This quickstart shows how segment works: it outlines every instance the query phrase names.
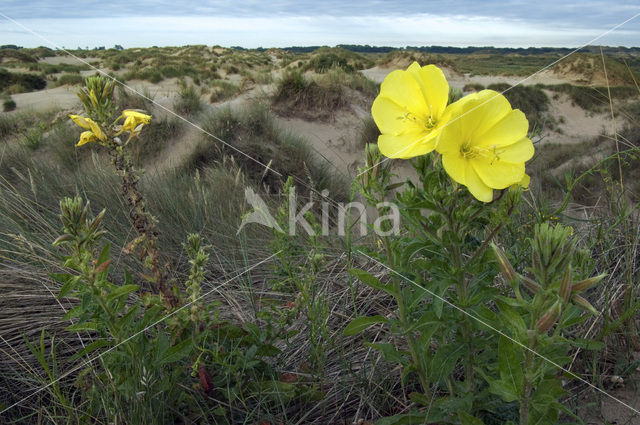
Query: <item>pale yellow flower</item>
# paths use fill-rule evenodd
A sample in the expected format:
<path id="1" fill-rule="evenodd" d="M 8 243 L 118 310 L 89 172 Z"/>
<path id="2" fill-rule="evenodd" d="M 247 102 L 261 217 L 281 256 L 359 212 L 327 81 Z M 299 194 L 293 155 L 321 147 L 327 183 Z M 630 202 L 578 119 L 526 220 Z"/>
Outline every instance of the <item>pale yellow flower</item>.
<path id="1" fill-rule="evenodd" d="M 151 116 L 132 110 L 124 110 L 121 116 L 125 119 L 122 127 L 118 134 L 119 134 L 125 131 L 130 131 L 131 133 L 135 133 L 141 130 L 141 125 L 150 124 Z"/>
<path id="2" fill-rule="evenodd" d="M 77 115 L 69 115 L 70 118 L 78 125 L 82 128 L 89 130 L 99 139 L 106 142 L 106 136 L 98 124 L 94 121 L 92 119 Z"/>
<path id="3" fill-rule="evenodd" d="M 450 119 L 440 132 L 435 149 L 442 155 L 443 166 L 454 181 L 466 186 L 474 197 L 484 202 L 490 202 L 493 198 L 493 189 L 504 189 L 515 183 L 527 187 L 529 178 L 525 173 L 525 163 L 533 156 L 534 148 L 531 140 L 527 138 L 528 122 L 524 114 L 519 110 L 513 110 L 507 99 L 499 93 L 491 90 L 484 90 L 465 97 L 450 106 Z"/>
<path id="4" fill-rule="evenodd" d="M 449 86 L 443 73 L 438 67 L 432 65 L 422 66 L 415 62 L 405 70 L 397 70 L 390 73 L 385 79 L 381 86 L 380 93 L 375 100 L 372 106 L 372 115 L 381 133 L 378 140 L 378 145 L 382 154 L 391 158 L 410 158 L 431 152 L 435 147 L 436 138 L 439 130 L 446 122 L 446 114 L 449 91 Z"/>
<path id="5" fill-rule="evenodd" d="M 81 133 L 79 142 L 75 145 L 77 146 L 81 146 L 87 143 L 94 142 L 96 139 L 96 135 L 91 131 L 85 131 Z"/>

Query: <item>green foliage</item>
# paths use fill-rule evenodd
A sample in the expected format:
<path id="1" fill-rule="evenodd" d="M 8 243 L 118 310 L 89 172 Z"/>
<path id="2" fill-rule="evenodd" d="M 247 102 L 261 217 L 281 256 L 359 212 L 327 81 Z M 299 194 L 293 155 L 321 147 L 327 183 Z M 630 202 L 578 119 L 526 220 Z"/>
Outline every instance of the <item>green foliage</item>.
<path id="1" fill-rule="evenodd" d="M 595 113 L 606 111 L 610 108 L 609 92 L 612 99 L 624 100 L 638 96 L 638 88 L 631 86 L 614 86 L 610 87 L 574 85 L 565 83 L 566 84 L 548 85 L 543 87 L 555 92 L 566 94 L 574 105 L 578 106 L 587 111 Z"/>
<path id="2" fill-rule="evenodd" d="M 466 83 L 462 90 L 465 92 L 476 91 L 476 92 L 485 89 L 485 86 L 479 83 L 468 83 L 467 85 Z"/>
<path id="3" fill-rule="evenodd" d="M 265 185 L 271 190 L 278 190 L 284 183 L 284 176 L 294 176 L 297 181 L 308 181 L 316 190 L 329 189 L 332 199 L 341 200 L 346 198 L 344 181 L 329 170 L 327 164 L 320 161 L 304 140 L 281 129 L 277 124 L 267 105 L 255 102 L 239 112 L 226 107 L 202 116 L 202 128 L 208 133 L 216 136 L 245 153 L 250 157 L 240 155 L 232 148 L 208 136 L 204 136 L 187 160 L 185 166 L 189 169 L 201 169 L 217 162 L 223 162 L 225 157 L 234 156 L 234 161 L 256 185 Z M 265 164 L 269 163 L 279 174 L 264 171 L 264 167 L 249 158 L 253 158 Z"/>
<path id="4" fill-rule="evenodd" d="M 199 94 L 193 85 L 182 82 L 180 85 L 180 90 L 178 94 L 178 97 L 175 101 L 173 107 L 176 112 L 180 114 L 194 114 L 200 112 L 204 107 Z"/>
<path id="5" fill-rule="evenodd" d="M 42 142 L 44 134 L 46 130 L 46 125 L 43 121 L 39 123 L 22 134 L 22 143 L 27 147 L 32 150 L 39 148 Z"/>
<path id="6" fill-rule="evenodd" d="M 324 82 L 308 79 L 298 70 L 287 70 L 278 82 L 276 91 L 272 98 L 274 109 L 279 113 L 286 116 L 297 116 L 330 119 L 335 112 L 347 104 L 347 100 L 342 85 L 333 81 Z"/>
<path id="7" fill-rule="evenodd" d="M 38 75 L 17 73 L 11 72 L 4 68 L 0 68 L 0 91 L 8 90 L 12 93 L 29 92 L 44 89 L 46 86 L 46 81 Z"/>
<path id="8" fill-rule="evenodd" d="M 520 55 L 490 54 L 478 54 L 476 55 L 452 55 L 448 56 L 459 72 L 466 74 L 479 75 L 509 75 L 524 76 L 531 75 L 555 60 L 557 56 L 548 54 L 532 55 Z"/>
<path id="9" fill-rule="evenodd" d="M 208 84 L 212 87 L 212 91 L 209 100 L 213 103 L 223 101 L 233 97 L 239 93 L 240 89 L 237 85 L 223 80 L 213 80 Z"/>
<path id="10" fill-rule="evenodd" d="M 520 189 L 506 189 L 492 204 L 483 204 L 471 199 L 469 193 L 451 184 L 444 169 L 428 155 L 414 159 L 419 185 L 407 180 L 397 197 L 403 220 L 403 230 L 398 236 L 379 236 L 381 251 L 365 250 L 390 270 L 379 277 L 363 270 L 351 270 L 361 283 L 393 297 L 395 307 L 391 315 L 358 316 L 345 327 L 344 334 L 368 333 L 368 327 L 388 329 L 389 339 L 366 344 L 380 352 L 383 357 L 401 368 L 403 383 L 414 391 L 411 398 L 418 405 L 429 406 L 428 413 L 413 412 L 388 418 L 378 423 L 414 423 L 410 421 L 473 424 L 491 420 L 503 423 L 513 417 L 513 402 L 520 406 L 520 424 L 557 423 L 562 406 L 559 401 L 564 392 L 555 367 L 549 360 L 559 365 L 567 363 L 570 346 L 564 336 L 580 316 L 580 308 L 588 309 L 588 303 L 577 294 L 583 288 L 596 283 L 575 283 L 571 265 L 575 252 L 569 229 L 544 224 L 536 228 L 533 244 L 532 278 L 522 278 L 534 297 L 525 299 L 517 282 L 520 278 L 503 253 L 495 247 L 507 287 L 501 289 L 495 286 L 496 266 L 486 248 L 517 208 L 521 195 Z M 385 199 L 392 188 L 388 167 L 379 167 L 362 175 L 359 188 L 372 208 Z M 450 417 L 451 406 L 457 406 L 458 418 Z M 374 155 L 366 164 L 379 162 Z M 546 332 L 555 326 L 556 330 L 552 336 Z M 503 415 L 499 420 L 495 414 L 502 409 Z M 495 303 L 497 311 L 487 306 Z"/>
<path id="11" fill-rule="evenodd" d="M 66 73 L 58 77 L 55 83 L 55 87 L 66 85 L 76 85 L 84 83 L 84 79 L 80 74 Z"/>
<path id="12" fill-rule="evenodd" d="M 325 73 L 332 68 L 336 67 L 341 69 L 347 72 L 353 72 L 356 70 L 348 64 L 345 58 L 341 57 L 334 53 L 323 53 L 313 57 L 307 65 L 306 69 L 310 69 L 318 73 Z"/>
<path id="13" fill-rule="evenodd" d="M 16 109 L 16 104 L 14 100 L 10 98 L 8 99 L 3 100 L 3 110 L 4 112 L 8 112 L 12 111 Z"/>

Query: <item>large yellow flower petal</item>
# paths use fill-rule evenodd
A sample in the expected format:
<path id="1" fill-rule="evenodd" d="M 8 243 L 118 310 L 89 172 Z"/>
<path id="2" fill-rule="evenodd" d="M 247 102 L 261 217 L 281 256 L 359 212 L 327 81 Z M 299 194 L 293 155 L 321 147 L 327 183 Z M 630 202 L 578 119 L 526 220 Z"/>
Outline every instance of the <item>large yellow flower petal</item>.
<path id="1" fill-rule="evenodd" d="M 466 160 L 459 155 L 454 153 L 450 154 L 446 154 L 442 155 L 442 161 L 444 169 L 451 178 L 458 183 L 462 184 L 466 184 L 466 170 L 469 166 Z"/>
<path id="2" fill-rule="evenodd" d="M 521 180 L 518 184 L 520 186 L 524 188 L 524 189 L 528 189 L 529 188 L 530 180 L 530 176 L 526 174 L 525 173 L 523 177 Z"/>
<path id="3" fill-rule="evenodd" d="M 486 185 L 495 189 L 503 189 L 515 183 L 517 183 L 522 179 L 525 172 L 525 167 L 524 163 L 514 163 L 502 161 L 495 158 L 491 159 L 487 158 L 476 158 L 471 162 L 474 169 Z"/>
<path id="4" fill-rule="evenodd" d="M 474 136 L 484 134 L 512 110 L 510 105 L 506 98 L 499 93 L 492 90 L 482 90 L 482 91 L 468 95 L 449 106 L 452 111 L 450 120 L 444 126 L 448 126 L 458 122 L 463 131 L 459 136 L 465 139 L 470 139 Z"/>
<path id="5" fill-rule="evenodd" d="M 394 118 L 402 119 L 409 118 L 421 119 L 422 120 L 430 114 L 420 86 L 414 77 L 406 71 L 397 70 L 392 72 L 386 77 L 381 86 L 379 97 L 385 97 L 401 106 L 403 111 L 403 115 Z M 378 123 L 379 116 L 374 115 L 374 120 Z"/>
<path id="6" fill-rule="evenodd" d="M 91 128 L 86 118 L 82 116 L 76 115 L 69 115 L 69 116 L 76 124 L 82 128 L 89 130 Z"/>
<path id="7" fill-rule="evenodd" d="M 477 199 L 483 202 L 491 202 L 493 199 L 493 190 L 484 183 L 480 177 L 476 172 L 472 166 L 467 166 L 466 171 L 465 184 L 472 195 Z"/>
<path id="8" fill-rule="evenodd" d="M 378 146 L 381 153 L 385 156 L 391 158 L 411 158 L 431 152 L 435 149 L 436 134 L 431 133 L 427 133 L 423 131 L 409 131 L 399 134 L 383 134 L 378 137 Z"/>
<path id="9" fill-rule="evenodd" d="M 377 126 L 383 134 L 388 133 L 397 134 L 408 131 L 420 131 L 424 129 L 422 123 L 415 119 L 411 119 L 405 116 L 406 112 L 406 108 L 387 97 L 379 96 L 374 101 L 372 107 L 372 115 Z"/>
<path id="10" fill-rule="evenodd" d="M 516 163 L 520 162 L 524 163 L 533 157 L 534 153 L 534 146 L 530 139 L 525 137 L 516 142 L 509 145 L 503 148 L 497 149 L 496 153 L 499 159 L 503 161 Z"/>
<path id="11" fill-rule="evenodd" d="M 125 118 L 131 117 L 133 118 L 139 123 L 149 124 L 150 121 L 152 117 L 149 115 L 133 110 L 124 110 L 122 114 Z"/>
<path id="12" fill-rule="evenodd" d="M 94 133 L 91 131 L 85 131 L 81 133 L 79 142 L 75 145 L 77 146 L 81 146 L 88 143 L 95 141 L 96 137 Z"/>
<path id="13" fill-rule="evenodd" d="M 468 139 L 464 136 L 464 126 L 465 122 L 463 120 L 455 119 L 461 114 L 461 106 L 457 101 L 446 108 L 441 118 L 440 123 L 434 131 L 437 133 L 436 150 L 442 155 L 450 153 L 455 154 L 459 154 L 461 144 Z"/>
<path id="14" fill-rule="evenodd" d="M 444 111 L 448 103 L 449 91 L 449 86 L 445 76 L 442 70 L 434 65 L 429 65 L 422 67 L 415 61 L 407 70 L 416 80 L 420 86 L 428 107 L 430 109 L 431 115 L 434 119 L 438 119 Z"/>
<path id="15" fill-rule="evenodd" d="M 91 119 L 89 118 L 85 118 L 91 130 L 96 137 L 101 140 L 104 141 L 106 140 L 106 136 L 103 132 L 99 125 Z"/>
<path id="16" fill-rule="evenodd" d="M 125 119 L 121 129 L 118 134 L 119 134 L 125 131 L 129 131 L 133 133 L 140 129 L 140 125 L 149 124 L 151 116 L 142 113 L 137 111 L 131 110 L 124 110 L 122 115 Z"/>
<path id="17" fill-rule="evenodd" d="M 516 142 L 527 136 L 528 128 L 528 121 L 523 112 L 519 110 L 512 110 L 490 128 L 483 133 L 477 132 L 473 139 L 473 144 L 477 146 L 505 146 Z"/>

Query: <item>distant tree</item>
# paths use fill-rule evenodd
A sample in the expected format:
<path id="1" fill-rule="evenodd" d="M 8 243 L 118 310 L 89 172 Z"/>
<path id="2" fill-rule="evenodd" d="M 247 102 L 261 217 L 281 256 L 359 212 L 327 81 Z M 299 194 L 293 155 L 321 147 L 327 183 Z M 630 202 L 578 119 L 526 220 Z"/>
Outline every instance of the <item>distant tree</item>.
<path id="1" fill-rule="evenodd" d="M 122 46 L 118 44 L 117 43 L 114 47 L 115 50 L 124 50 L 123 46 Z"/>
<path id="2" fill-rule="evenodd" d="M 18 45 L 9 44 L 11 45 L 4 45 L 0 46 L 0 49 L 10 49 L 17 50 L 23 48 L 20 46 L 16 46 Z"/>

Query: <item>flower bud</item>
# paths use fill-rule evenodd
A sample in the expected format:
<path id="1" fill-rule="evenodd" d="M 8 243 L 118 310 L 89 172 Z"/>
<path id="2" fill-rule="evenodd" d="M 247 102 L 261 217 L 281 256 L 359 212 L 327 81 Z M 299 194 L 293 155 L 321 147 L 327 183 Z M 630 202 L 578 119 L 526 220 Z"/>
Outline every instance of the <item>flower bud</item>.
<path id="1" fill-rule="evenodd" d="M 106 210 L 107 209 L 103 209 L 95 218 L 92 222 L 90 226 L 91 231 L 96 231 L 105 214 Z"/>
<path id="2" fill-rule="evenodd" d="M 584 309 L 585 310 L 590 312 L 595 315 L 598 315 L 599 313 L 586 299 L 579 295 L 575 294 L 572 297 L 572 302 L 576 305 Z"/>
<path id="3" fill-rule="evenodd" d="M 566 270 L 560 285 L 559 294 L 560 298 L 565 302 L 568 302 L 571 294 L 572 286 L 572 271 L 570 265 Z"/>
<path id="4" fill-rule="evenodd" d="M 65 234 L 60 236 L 53 242 L 53 246 L 57 246 L 65 242 L 69 241 L 73 239 L 73 236 L 69 234 Z"/>
<path id="5" fill-rule="evenodd" d="M 520 277 L 522 285 L 525 286 L 528 290 L 534 294 L 538 292 L 541 288 L 541 286 L 536 282 L 532 279 L 522 275 L 517 275 Z"/>
<path id="6" fill-rule="evenodd" d="M 598 284 L 603 278 L 607 276 L 606 274 L 600 274 L 602 275 L 595 276 L 581 281 L 574 284 L 571 289 L 572 292 L 575 293 L 581 292 L 590 288 Z"/>
<path id="7" fill-rule="evenodd" d="M 507 282 L 512 282 L 516 277 L 516 273 L 503 251 L 496 245 L 492 243 L 491 245 L 493 249 L 499 264 L 502 273 L 504 277 Z"/>
<path id="8" fill-rule="evenodd" d="M 536 325 L 539 332 L 545 332 L 553 326 L 556 322 L 560 315 L 562 305 L 560 301 L 556 301 L 539 320 Z"/>
<path id="9" fill-rule="evenodd" d="M 112 261 L 111 259 L 108 259 L 98 266 L 95 271 L 97 273 L 101 273 L 103 272 L 108 268 Z"/>

